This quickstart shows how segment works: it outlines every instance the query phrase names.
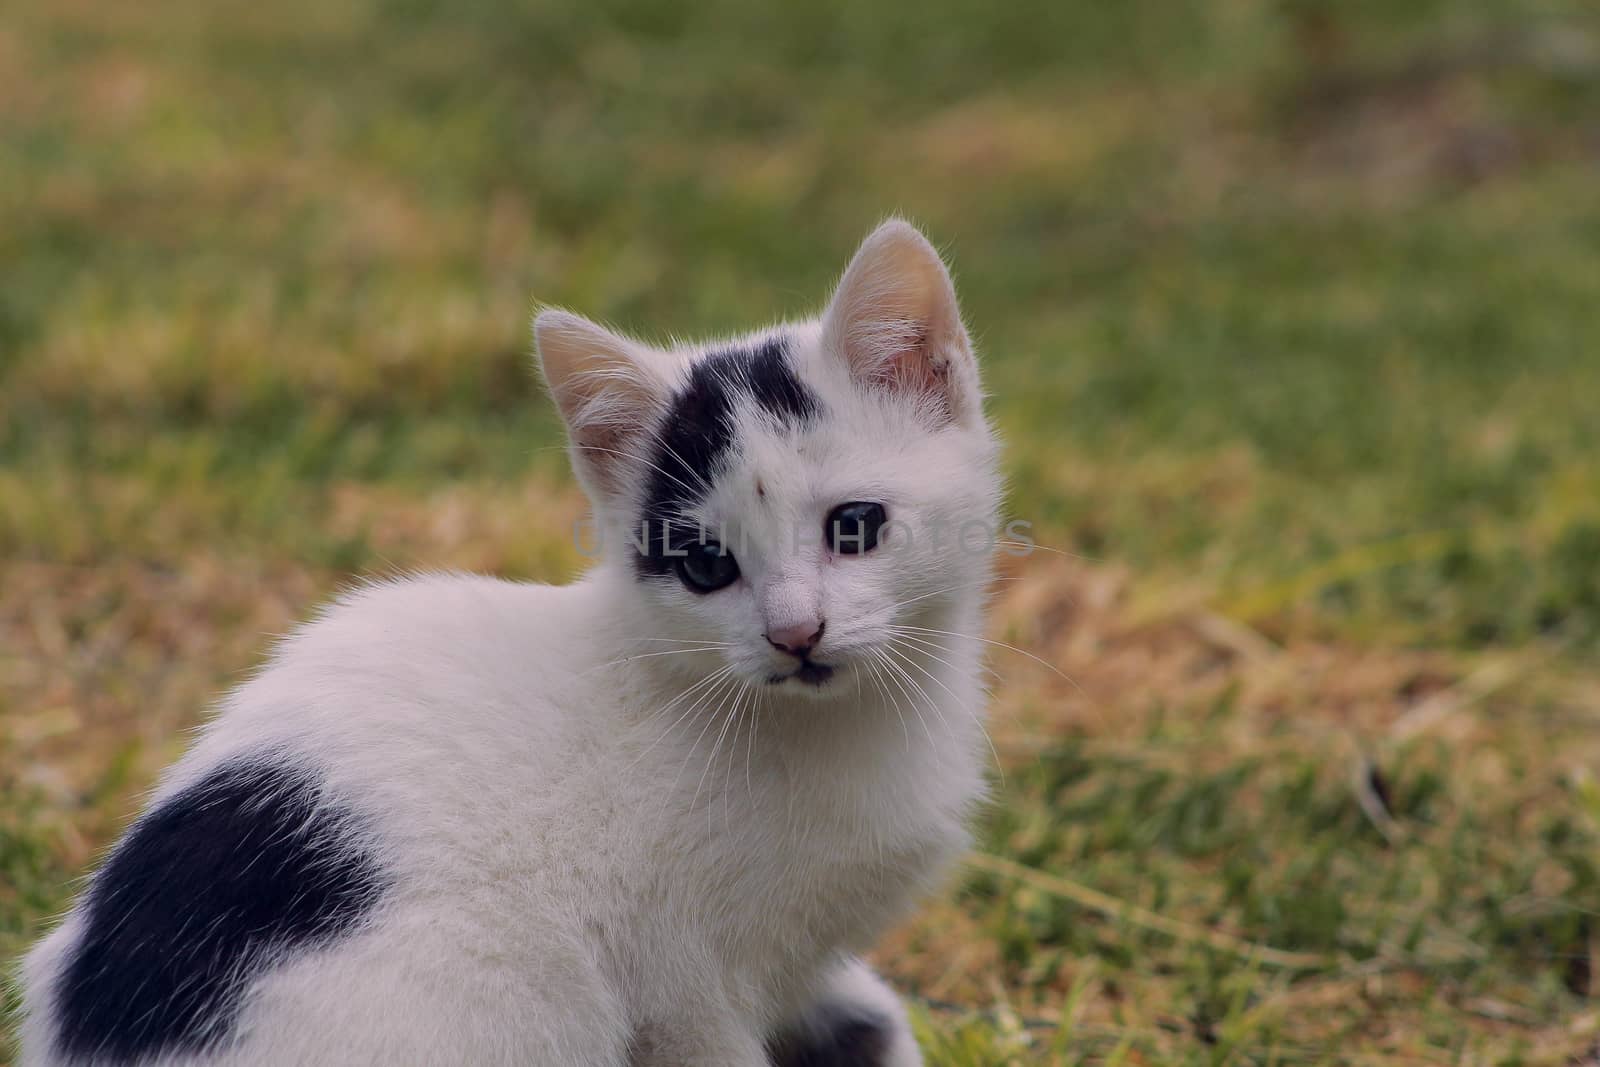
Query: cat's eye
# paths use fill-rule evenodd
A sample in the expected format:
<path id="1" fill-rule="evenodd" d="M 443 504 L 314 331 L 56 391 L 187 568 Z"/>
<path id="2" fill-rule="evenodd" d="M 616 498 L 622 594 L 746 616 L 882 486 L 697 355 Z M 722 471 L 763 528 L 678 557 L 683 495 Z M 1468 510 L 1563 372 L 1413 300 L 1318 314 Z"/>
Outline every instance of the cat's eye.
<path id="1" fill-rule="evenodd" d="M 723 545 L 715 541 L 695 541 L 683 546 L 681 550 L 684 554 L 676 559 L 676 573 L 687 588 L 699 593 L 707 593 L 726 587 L 739 577 L 740 569 L 736 559 Z"/>
<path id="2" fill-rule="evenodd" d="M 837 506 L 830 512 L 826 522 L 825 533 L 830 547 L 838 554 L 857 554 L 871 551 L 877 546 L 881 529 L 888 520 L 883 505 L 871 502 L 848 502 Z"/>

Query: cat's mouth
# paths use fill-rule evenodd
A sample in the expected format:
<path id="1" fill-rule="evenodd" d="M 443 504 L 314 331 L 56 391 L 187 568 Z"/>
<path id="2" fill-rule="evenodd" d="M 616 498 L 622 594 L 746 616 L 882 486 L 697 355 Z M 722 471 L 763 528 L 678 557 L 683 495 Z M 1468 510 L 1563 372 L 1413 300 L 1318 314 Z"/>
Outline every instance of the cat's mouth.
<path id="1" fill-rule="evenodd" d="M 785 674 L 773 675 L 767 679 L 768 685 L 778 685 L 790 679 L 795 679 L 805 684 L 820 687 L 830 680 L 834 673 L 834 668 L 826 664 L 814 662 L 808 659 L 803 661 L 796 669 Z"/>

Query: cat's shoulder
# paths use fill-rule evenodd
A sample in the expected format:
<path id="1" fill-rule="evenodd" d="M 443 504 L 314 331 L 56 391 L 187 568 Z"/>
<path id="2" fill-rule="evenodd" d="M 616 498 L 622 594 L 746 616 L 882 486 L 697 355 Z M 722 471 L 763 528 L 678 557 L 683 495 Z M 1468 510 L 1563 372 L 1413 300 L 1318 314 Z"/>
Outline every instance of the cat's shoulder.
<path id="1" fill-rule="evenodd" d="M 273 657 L 276 662 L 333 654 L 415 653 L 418 649 L 447 650 L 456 644 L 507 641 L 522 643 L 551 616 L 562 614 L 574 599 L 574 587 L 544 585 L 455 572 L 420 572 L 360 580 L 345 589 L 281 641 Z"/>
<path id="2" fill-rule="evenodd" d="M 429 573 L 367 581 L 346 590 L 278 644 L 257 671 L 227 694 L 206 724 L 185 764 L 205 768 L 238 754 L 274 749 L 313 753 L 334 774 L 348 763 L 367 779 L 379 764 L 405 765 L 420 752 L 445 751 L 464 738 L 486 736 L 512 725 L 549 734 L 562 716 L 554 696 L 563 678 L 573 672 L 572 619 L 583 612 L 581 590 L 457 574 Z"/>
<path id="3" fill-rule="evenodd" d="M 332 708 L 339 719 L 401 715 L 406 705 L 482 701 L 486 690 L 539 692 L 546 675 L 563 661 L 573 618 L 583 612 L 583 596 L 575 586 L 547 586 L 464 574 L 428 573 L 368 580 L 347 589 L 278 642 L 257 671 L 226 698 L 217 719 L 225 732 L 229 720 L 322 718 Z"/>
<path id="4" fill-rule="evenodd" d="M 415 571 L 398 574 L 358 579 L 342 590 L 314 617 L 310 625 L 331 627 L 387 619 L 396 624 L 428 627 L 448 623 L 454 616 L 485 611 L 524 610 L 539 600 L 557 599 L 565 588 L 457 571 Z"/>

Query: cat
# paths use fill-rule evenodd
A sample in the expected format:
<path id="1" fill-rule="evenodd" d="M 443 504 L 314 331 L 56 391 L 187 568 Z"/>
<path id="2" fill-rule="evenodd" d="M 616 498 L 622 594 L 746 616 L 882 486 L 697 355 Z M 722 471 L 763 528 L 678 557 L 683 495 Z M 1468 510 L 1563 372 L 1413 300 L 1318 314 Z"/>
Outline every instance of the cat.
<path id="1" fill-rule="evenodd" d="M 902 1003 L 858 955 L 925 892 L 966 846 L 965 822 L 985 791 L 981 636 L 993 549 L 972 531 L 991 528 L 998 508 L 997 439 L 985 416 L 975 355 L 943 260 L 914 226 L 890 219 L 863 242 L 820 317 L 709 345 L 651 348 L 563 310 L 543 310 L 533 327 L 544 378 L 567 427 L 571 464 L 592 505 L 599 558 L 576 583 L 557 587 L 456 575 L 412 576 L 368 583 L 284 640 L 261 671 L 228 695 L 55 929 L 23 964 L 22 1064 L 304 1065 L 385 1064 L 731 1067 L 910 1067 L 922 1061 Z"/>

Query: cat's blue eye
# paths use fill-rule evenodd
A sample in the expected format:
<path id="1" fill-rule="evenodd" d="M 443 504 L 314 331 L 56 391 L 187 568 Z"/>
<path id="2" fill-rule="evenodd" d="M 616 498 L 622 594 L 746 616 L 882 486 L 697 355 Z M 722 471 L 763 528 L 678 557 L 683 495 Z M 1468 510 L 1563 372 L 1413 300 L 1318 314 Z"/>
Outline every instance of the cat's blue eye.
<path id="1" fill-rule="evenodd" d="M 676 570 L 680 579 L 687 588 L 698 593 L 707 593 L 726 587 L 739 577 L 740 569 L 735 557 L 717 541 L 695 541 L 683 546 L 681 550 L 684 554 L 676 559 Z"/>
<path id="2" fill-rule="evenodd" d="M 848 502 L 837 506 L 829 514 L 825 528 L 826 539 L 834 552 L 841 554 L 857 554 L 871 551 L 877 546 L 881 529 L 888 520 L 883 505 L 871 502 Z"/>

